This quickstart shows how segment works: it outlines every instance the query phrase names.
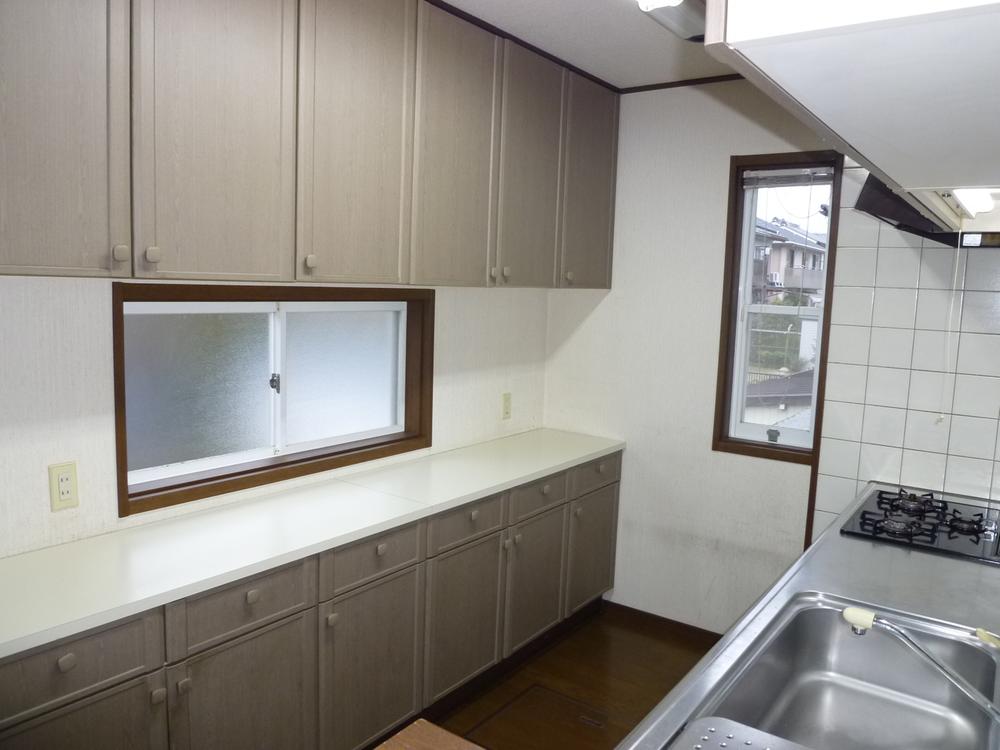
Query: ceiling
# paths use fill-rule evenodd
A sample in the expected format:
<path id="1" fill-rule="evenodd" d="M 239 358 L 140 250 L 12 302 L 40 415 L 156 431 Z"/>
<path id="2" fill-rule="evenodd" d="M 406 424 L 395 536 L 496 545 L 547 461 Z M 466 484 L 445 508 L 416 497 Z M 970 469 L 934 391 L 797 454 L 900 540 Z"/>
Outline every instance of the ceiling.
<path id="1" fill-rule="evenodd" d="M 733 73 L 731 69 L 713 59 L 700 44 L 682 40 L 661 26 L 639 9 L 635 0 L 446 0 L 452 5 L 609 83 L 622 88 Z"/>

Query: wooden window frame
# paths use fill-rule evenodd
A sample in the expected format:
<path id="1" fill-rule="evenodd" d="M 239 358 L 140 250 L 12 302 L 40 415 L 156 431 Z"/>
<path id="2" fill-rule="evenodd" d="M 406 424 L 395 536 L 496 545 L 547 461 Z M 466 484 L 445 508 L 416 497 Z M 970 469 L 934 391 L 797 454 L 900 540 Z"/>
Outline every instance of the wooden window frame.
<path id="1" fill-rule="evenodd" d="M 115 282 L 113 286 L 113 350 L 118 503 L 119 518 L 126 516 L 416 450 L 431 447 L 435 291 L 430 289 L 172 284 Z M 402 301 L 406 303 L 405 411 L 403 432 L 243 463 L 239 465 L 146 483 L 130 490 L 128 480 L 124 356 L 124 303 L 129 302 L 248 302 Z"/>
<path id="2" fill-rule="evenodd" d="M 833 305 L 836 252 L 844 156 L 835 150 L 732 156 L 730 163 L 729 192 L 720 335 L 720 350 L 718 364 L 715 419 L 712 450 L 813 466 L 815 472 L 822 430 L 831 313 Z M 729 433 L 735 351 L 736 318 L 738 311 L 739 280 L 735 277 L 741 264 L 742 247 L 743 195 L 742 182 L 744 172 L 764 168 L 833 167 L 834 171 L 831 193 L 824 307 L 818 363 L 817 384 L 812 446 L 807 448 L 773 445 L 733 437 Z"/>

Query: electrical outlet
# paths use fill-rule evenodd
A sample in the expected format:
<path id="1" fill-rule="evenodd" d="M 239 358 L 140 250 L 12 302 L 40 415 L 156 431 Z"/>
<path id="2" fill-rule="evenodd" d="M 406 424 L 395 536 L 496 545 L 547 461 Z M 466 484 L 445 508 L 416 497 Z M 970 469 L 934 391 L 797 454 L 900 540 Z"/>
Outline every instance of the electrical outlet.
<path id="1" fill-rule="evenodd" d="M 79 503 L 77 488 L 77 476 L 75 461 L 48 466 L 51 511 L 57 511 L 77 507 Z"/>
<path id="2" fill-rule="evenodd" d="M 507 420 L 511 418 L 512 408 L 512 395 L 509 391 L 502 394 L 502 419 Z"/>

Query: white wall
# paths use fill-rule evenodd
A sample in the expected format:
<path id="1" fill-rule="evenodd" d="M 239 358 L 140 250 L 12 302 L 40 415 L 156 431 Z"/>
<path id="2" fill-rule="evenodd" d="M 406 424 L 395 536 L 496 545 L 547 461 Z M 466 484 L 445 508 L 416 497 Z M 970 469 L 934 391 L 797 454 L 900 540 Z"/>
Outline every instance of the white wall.
<path id="1" fill-rule="evenodd" d="M 111 282 L 107 280 L 0 277 L 0 557 L 238 500 L 250 493 L 240 493 L 122 519 L 117 518 L 111 337 Z M 543 290 L 477 289 L 438 289 L 436 303 L 434 417 L 434 449 L 440 450 L 538 427 L 542 421 L 547 293 Z M 70 460 L 78 462 L 79 508 L 53 513 L 49 511 L 47 465 Z M 500 392 L 513 394 L 513 412 L 510 421 L 501 420 Z"/>
<path id="2" fill-rule="evenodd" d="M 899 231 L 851 208 L 867 172 L 853 168 L 845 173 L 843 206 L 840 218 L 825 410 L 814 528 L 818 532 L 831 523 L 867 481 L 873 480 L 1000 500 L 1000 251 L 994 248 L 955 249 Z"/>
<path id="3" fill-rule="evenodd" d="M 714 412 L 730 156 L 821 148 L 815 137 L 745 82 L 736 82 L 624 96 L 621 110 L 613 291 L 605 292 L 557 291 L 550 292 L 545 425 L 627 438 L 622 487 L 615 601 L 718 632 L 726 629 L 802 551 L 810 471 L 804 466 L 711 451 Z"/>

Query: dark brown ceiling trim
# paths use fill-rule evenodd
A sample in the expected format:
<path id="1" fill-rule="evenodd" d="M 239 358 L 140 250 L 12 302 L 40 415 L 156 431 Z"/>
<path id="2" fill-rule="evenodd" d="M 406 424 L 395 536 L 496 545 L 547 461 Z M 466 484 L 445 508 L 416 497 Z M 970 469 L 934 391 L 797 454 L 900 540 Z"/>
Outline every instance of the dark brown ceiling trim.
<path id="1" fill-rule="evenodd" d="M 688 79 L 672 82 L 666 82 L 629 87 L 619 89 L 620 94 L 629 94 L 657 90 L 699 85 L 741 80 L 745 80 L 743 76 L 737 73 L 707 77 Z"/>
<path id="2" fill-rule="evenodd" d="M 562 66 L 579 75 L 618 94 L 624 93 L 622 89 L 547 52 L 505 31 L 442 0 L 424 0 L 428 3 L 502 38 L 508 39 L 557 64 Z"/>

